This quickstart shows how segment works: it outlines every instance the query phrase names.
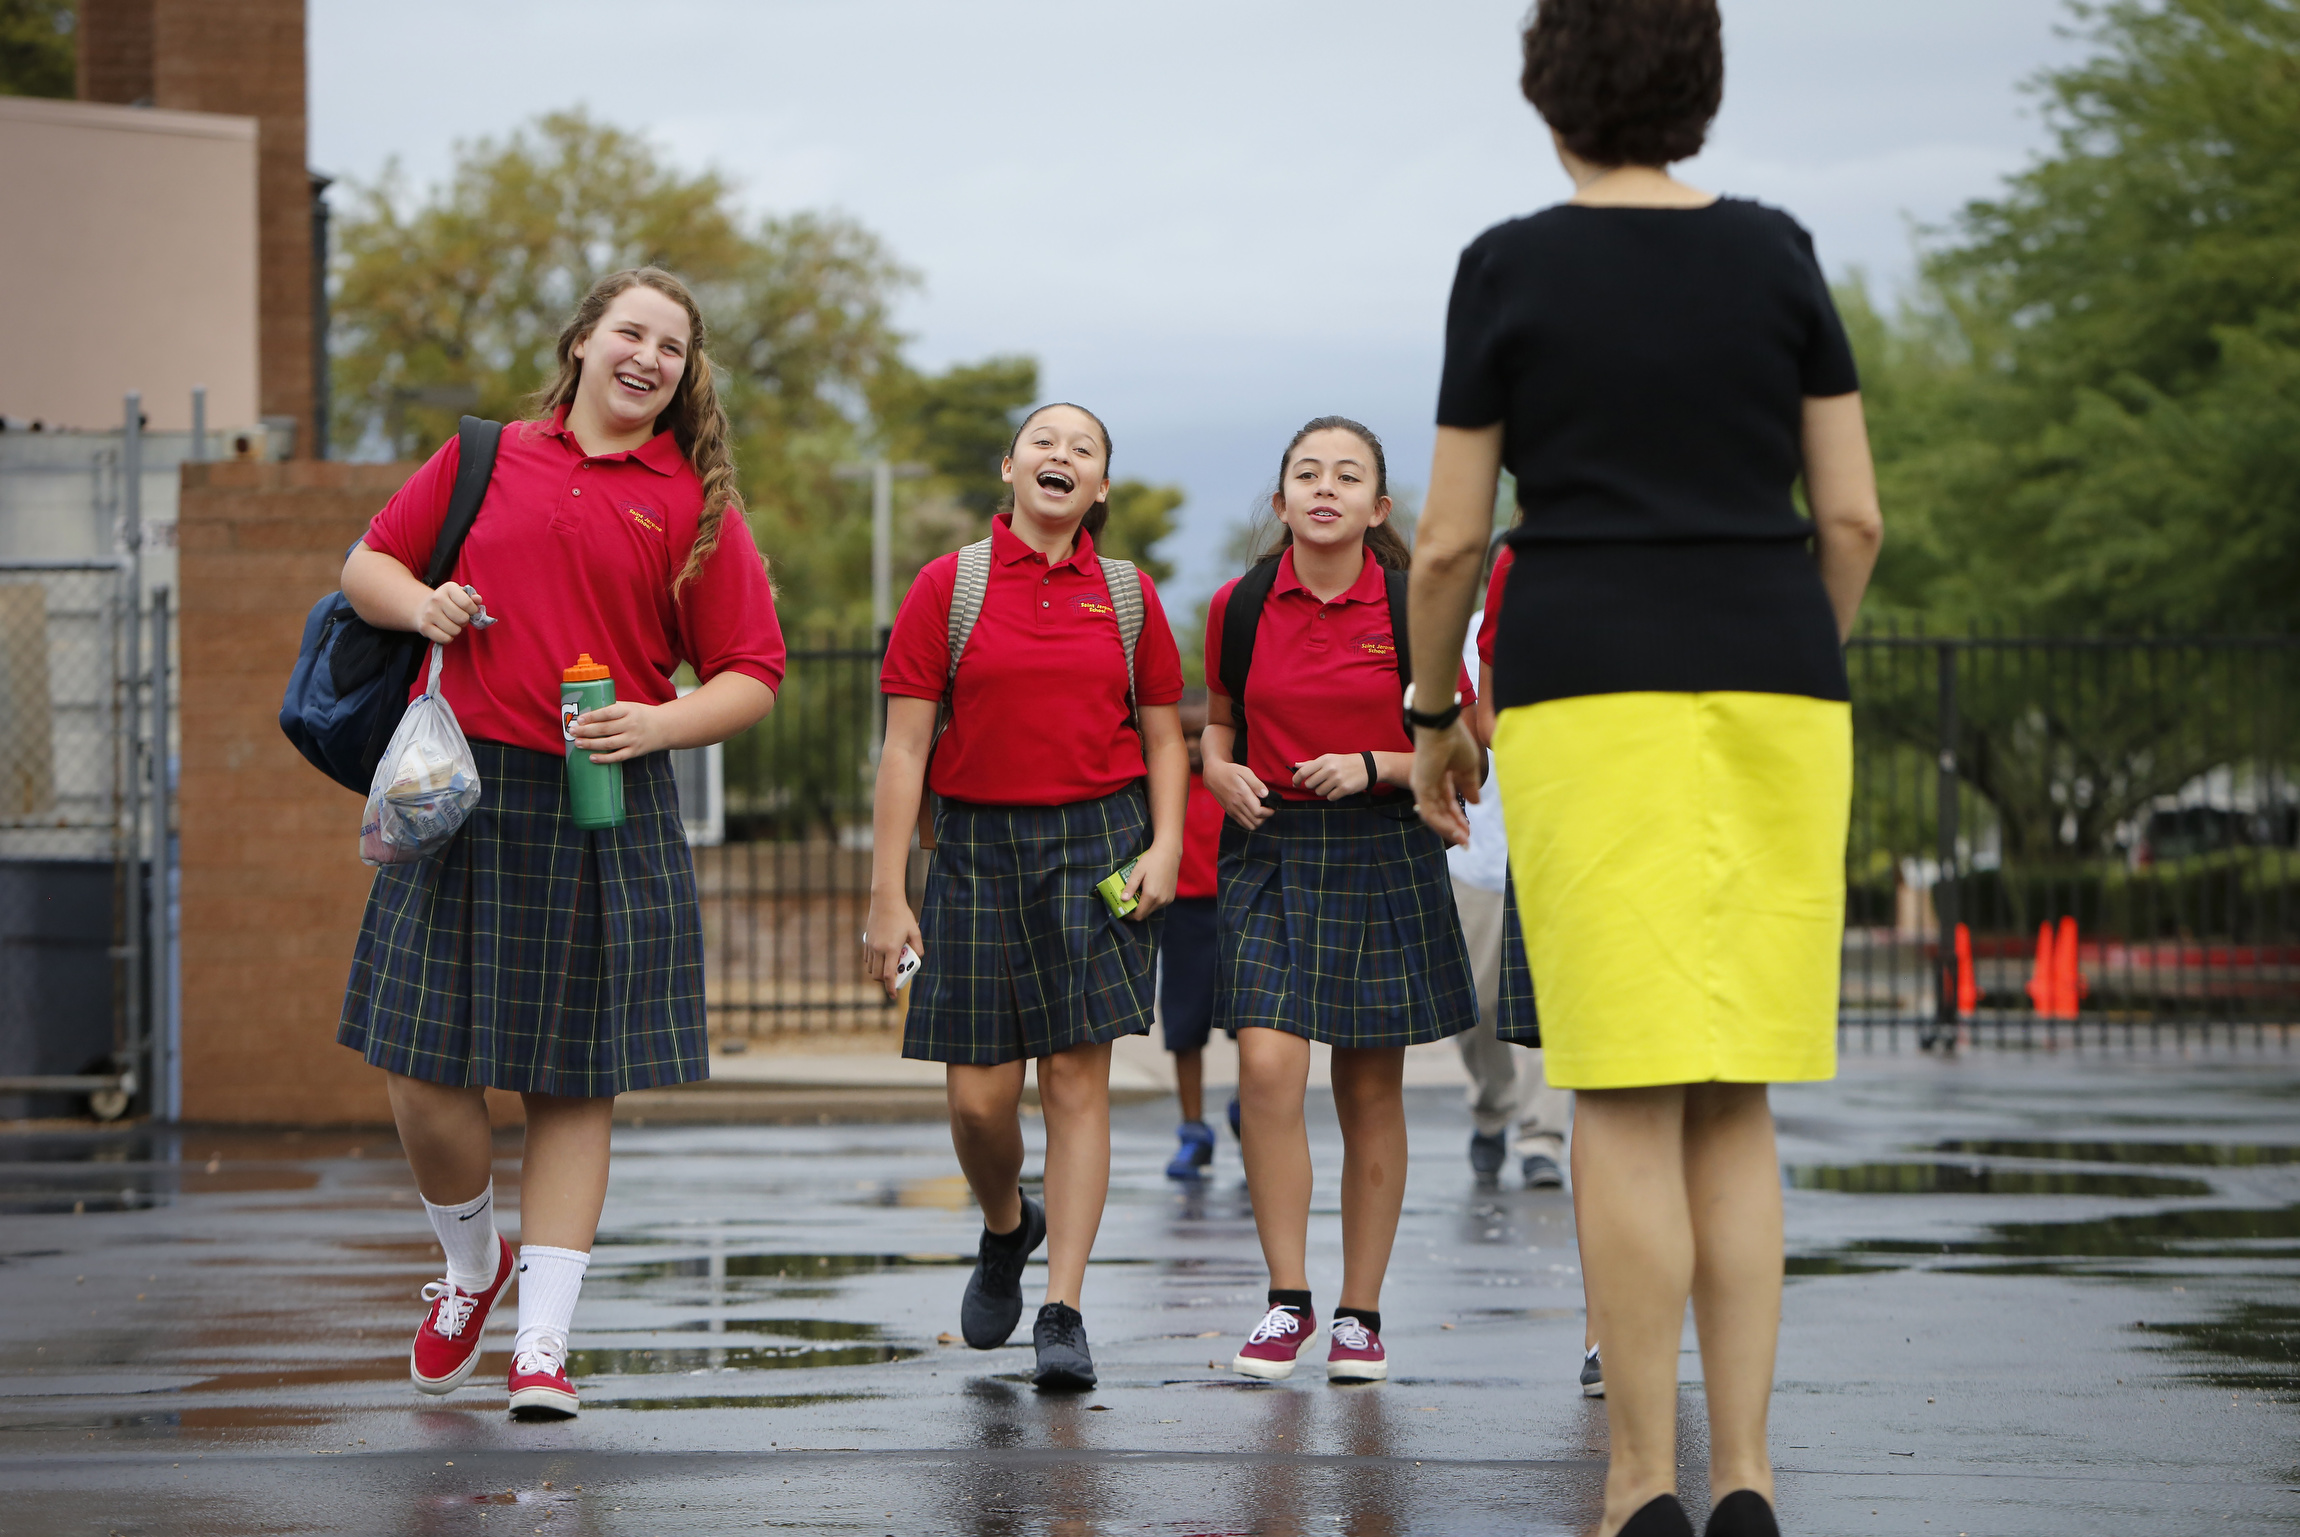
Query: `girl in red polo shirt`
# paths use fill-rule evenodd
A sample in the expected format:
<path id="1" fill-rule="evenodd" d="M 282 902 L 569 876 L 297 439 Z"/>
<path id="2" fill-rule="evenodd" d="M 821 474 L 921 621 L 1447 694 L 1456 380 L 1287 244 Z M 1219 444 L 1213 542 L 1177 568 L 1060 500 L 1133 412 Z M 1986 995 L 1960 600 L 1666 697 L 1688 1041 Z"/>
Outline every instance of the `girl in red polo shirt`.
<path id="1" fill-rule="evenodd" d="M 1257 1228 L 1271 1276 L 1269 1309 L 1233 1362 L 1242 1374 L 1284 1379 L 1316 1325 L 1304 1254 L 1313 1177 L 1303 1109 L 1313 1041 L 1331 1046 L 1331 1082 L 1345 1147 L 1341 1192 L 1344 1272 L 1329 1345 L 1328 1378 L 1356 1382 L 1387 1377 L 1378 1301 L 1401 1208 L 1408 1148 L 1401 1087 L 1404 1048 L 1473 1028 L 1479 1011 L 1440 838 L 1420 823 L 1409 792 L 1413 745 L 1404 728 L 1399 661 L 1404 649 L 1403 574 L 1411 556 L 1390 527 L 1384 452 L 1372 431 L 1343 417 L 1318 417 L 1287 445 L 1272 507 L 1282 527 L 1276 548 L 1213 598 L 1205 641 L 1212 712 L 1203 743 L 1204 779 L 1228 814 L 1220 866 L 1221 973 L 1215 1020 L 1238 1040 L 1243 1155 Z M 1465 670 L 1450 682 L 1466 697 L 1474 693 Z"/>
<path id="2" fill-rule="evenodd" d="M 614 1095 L 708 1077 L 700 916 L 667 750 L 718 742 L 756 723 L 772 707 L 785 656 L 766 570 L 744 519 L 696 302 L 670 273 L 644 267 L 602 279 L 557 341 L 558 377 L 536 398 L 544 416 L 504 428 L 490 486 L 449 582 L 432 591 L 420 579 L 443 523 L 460 457 L 453 437 L 386 505 L 346 563 L 341 586 L 363 619 L 445 646 L 441 688 L 471 742 L 484 793 L 452 844 L 432 859 L 377 870 L 353 962 L 338 1039 L 386 1071 L 395 1121 L 447 1264 L 410 1353 L 415 1387 L 438 1395 L 461 1385 L 476 1363 L 483 1326 L 515 1268 L 513 1250 L 494 1230 L 487 1087 L 520 1092 L 527 1124 L 520 1195 L 519 1322 L 509 1389 L 514 1416 L 568 1417 L 578 1404 L 566 1367 L 568 1328 L 606 1193 Z M 626 824 L 612 830 L 580 831 L 569 814 L 566 752 L 623 765 Z M 610 668 L 618 702 L 560 725 L 561 674 L 584 653 Z M 702 682 L 682 699 L 671 677 L 684 660 Z"/>
<path id="3" fill-rule="evenodd" d="M 984 1218 L 977 1265 L 962 1300 L 962 1335 L 977 1350 L 1002 1346 L 1021 1318 L 1021 1270 L 1041 1240 L 1049 1243 L 1047 1296 L 1034 1325 L 1038 1386 L 1085 1389 L 1096 1379 L 1077 1301 L 1108 1188 L 1110 1041 L 1150 1028 L 1155 930 L 1147 920 L 1173 900 L 1182 852 L 1189 763 L 1176 707 L 1183 687 L 1177 650 L 1151 581 L 1124 563 L 1098 559 L 1092 542 L 1107 516 L 1109 437 L 1098 418 L 1073 404 L 1042 406 L 1024 421 L 1001 471 L 1014 493 L 986 540 L 928 564 L 910 588 L 892 628 L 882 678 L 888 711 L 876 791 L 872 901 L 865 969 L 895 992 L 906 947 L 921 960 L 905 1023 L 904 1056 L 945 1063 L 954 1147 Z M 1018 1190 L 1024 1154 L 1019 1115 L 1026 1062 L 1035 1061 L 1046 1135 L 1044 1206 Z M 939 798 L 922 922 L 911 913 L 905 891 L 907 856 L 925 787 Z M 1096 884 L 1130 866 L 1122 891 L 1136 905 L 1121 919 L 1105 903 Z M 1140 628 L 1130 678 L 1120 610 L 1139 602 Z"/>

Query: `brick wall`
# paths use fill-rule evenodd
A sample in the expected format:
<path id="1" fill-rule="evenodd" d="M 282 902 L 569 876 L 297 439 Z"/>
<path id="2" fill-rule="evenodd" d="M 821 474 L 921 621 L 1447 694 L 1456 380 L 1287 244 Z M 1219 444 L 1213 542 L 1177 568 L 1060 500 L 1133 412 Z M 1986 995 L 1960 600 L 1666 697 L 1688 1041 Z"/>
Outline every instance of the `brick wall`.
<path id="1" fill-rule="evenodd" d="M 77 95 L 81 100 L 122 105 L 152 102 L 155 0 L 80 0 L 77 34 Z"/>
<path id="2" fill-rule="evenodd" d="M 195 1121 L 311 1125 L 379 1123 L 390 1119 L 382 1074 L 333 1041 L 345 980 L 372 874 L 355 852 L 361 799 L 311 768 L 280 733 L 276 714 L 309 606 L 338 581 L 344 552 L 413 466 L 293 462 L 284 464 L 211 463 L 184 466 L 180 507 L 183 1078 L 185 1117 Z M 499 1125 L 519 1118 L 516 1097 L 490 1095 Z"/>

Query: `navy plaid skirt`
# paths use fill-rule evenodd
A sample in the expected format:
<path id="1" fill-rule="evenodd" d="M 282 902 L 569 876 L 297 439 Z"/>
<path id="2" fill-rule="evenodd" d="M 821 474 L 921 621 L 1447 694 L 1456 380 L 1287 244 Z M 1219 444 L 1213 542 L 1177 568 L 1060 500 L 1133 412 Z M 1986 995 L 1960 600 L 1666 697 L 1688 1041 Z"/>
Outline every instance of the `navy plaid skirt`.
<path id="1" fill-rule="evenodd" d="M 1497 1010 L 1497 1036 L 1502 1041 L 1533 1048 L 1541 1047 L 1539 1018 L 1512 879 L 1505 877 L 1501 982 Z"/>
<path id="2" fill-rule="evenodd" d="M 667 753 L 624 763 L 626 825 L 609 831 L 578 830 L 571 819 L 562 757 L 474 739 L 483 797 L 453 842 L 435 858 L 377 870 L 355 952 L 337 1040 L 388 1071 L 430 1082 L 577 1097 L 599 1097 L 708 1078 L 701 925 L 694 875 Z"/>
<path id="3" fill-rule="evenodd" d="M 1442 1039 L 1474 1027 L 1480 1012 L 1439 836 L 1421 824 L 1407 800 L 1384 805 L 1289 803 L 1252 832 L 1225 821 L 1220 860 L 1220 978 L 1214 1023 L 1220 1028 L 1269 1027 L 1345 1049 L 1399 1047 Z"/>
<path id="4" fill-rule="evenodd" d="M 1145 922 L 1114 918 L 1094 888 L 1110 873 L 1148 849 L 1150 828 L 1145 795 L 1133 786 L 1103 799 L 1056 806 L 1001 806 L 941 800 L 920 925 L 925 951 L 905 1022 L 903 1056 L 946 1063 L 992 1065 L 1047 1056 L 1078 1046 L 1148 1032 L 1152 1021 L 1154 958 L 1160 916 Z"/>

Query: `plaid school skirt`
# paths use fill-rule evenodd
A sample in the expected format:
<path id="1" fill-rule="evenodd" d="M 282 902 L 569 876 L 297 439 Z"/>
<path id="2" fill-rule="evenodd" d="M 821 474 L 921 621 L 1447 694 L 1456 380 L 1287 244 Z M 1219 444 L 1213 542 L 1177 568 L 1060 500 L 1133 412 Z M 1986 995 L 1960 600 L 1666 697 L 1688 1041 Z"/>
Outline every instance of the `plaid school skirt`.
<path id="1" fill-rule="evenodd" d="M 1514 879 L 1505 876 L 1502 963 L 1495 1033 L 1501 1041 L 1538 1049 L 1542 1043 L 1533 985 L 1516 899 Z"/>
<path id="2" fill-rule="evenodd" d="M 941 800 L 920 926 L 925 952 L 905 1022 L 903 1057 L 948 1063 L 986 1066 L 1049 1056 L 1077 1046 L 1148 1032 L 1152 1021 L 1155 953 L 1161 915 L 1145 922 L 1113 917 L 1094 887 L 1149 847 L 1150 827 L 1144 792 L 1132 787 L 1098 800 L 1054 806 L 1004 806 Z"/>
<path id="3" fill-rule="evenodd" d="M 701 928 L 695 881 L 668 754 L 653 754 L 624 763 L 625 826 L 588 832 L 572 824 L 562 757 L 474 739 L 483 797 L 453 842 L 434 859 L 378 869 L 355 952 L 337 1040 L 389 1071 L 429 1082 L 576 1097 L 599 1097 L 708 1078 Z"/>
<path id="4" fill-rule="evenodd" d="M 1379 805 L 1283 802 L 1275 815 L 1252 832 L 1225 821 L 1220 859 L 1220 978 L 1214 1024 L 1234 1034 L 1243 1027 L 1269 1027 L 1345 1049 L 1402 1047 L 1449 1037 L 1476 1026 L 1480 1010 L 1439 836 L 1421 824 L 1408 800 Z"/>

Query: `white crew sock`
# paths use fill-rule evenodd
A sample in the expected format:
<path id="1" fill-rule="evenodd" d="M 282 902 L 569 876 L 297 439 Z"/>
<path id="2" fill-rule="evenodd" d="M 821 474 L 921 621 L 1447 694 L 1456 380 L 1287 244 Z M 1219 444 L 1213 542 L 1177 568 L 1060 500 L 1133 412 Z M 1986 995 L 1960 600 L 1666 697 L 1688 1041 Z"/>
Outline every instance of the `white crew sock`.
<path id="1" fill-rule="evenodd" d="M 523 1245 L 519 1251 L 518 1331 L 514 1346 L 515 1353 L 541 1348 L 564 1359 L 572 1318 L 589 1258 L 588 1252 L 537 1245 Z"/>
<path id="2" fill-rule="evenodd" d="M 483 1291 L 494 1281 L 499 1255 L 498 1238 L 493 1216 L 492 1179 L 484 1191 L 470 1201 L 456 1206 L 443 1206 L 423 1201 L 431 1226 L 446 1255 L 448 1278 L 467 1294 Z"/>

